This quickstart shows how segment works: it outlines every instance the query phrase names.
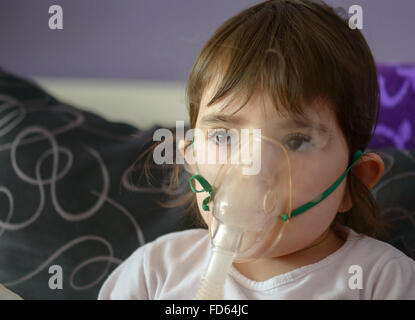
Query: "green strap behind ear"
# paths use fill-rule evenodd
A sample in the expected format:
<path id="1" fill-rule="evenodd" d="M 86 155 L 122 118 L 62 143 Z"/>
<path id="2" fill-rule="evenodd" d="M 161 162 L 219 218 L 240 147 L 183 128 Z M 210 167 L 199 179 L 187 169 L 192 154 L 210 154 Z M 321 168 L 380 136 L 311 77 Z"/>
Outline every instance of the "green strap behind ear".
<path id="1" fill-rule="evenodd" d="M 281 217 L 282 220 L 285 221 L 306 211 L 319 203 L 331 194 L 339 185 L 352 167 L 363 154 L 362 150 L 358 150 L 354 155 L 351 164 L 339 178 L 338 180 L 333 183 L 330 187 L 319 196 L 311 201 L 300 207 L 291 212 L 291 214 L 289 217 L 287 214 L 283 214 Z"/>
<path id="2" fill-rule="evenodd" d="M 190 186 L 193 192 L 197 193 L 202 192 L 208 192 L 209 196 L 204 199 L 202 203 L 202 207 L 205 211 L 209 211 L 209 206 L 207 205 L 213 198 L 214 194 L 213 190 L 211 186 L 201 175 L 197 174 L 192 176 L 189 180 Z M 202 187 L 202 190 L 198 190 L 194 188 L 192 182 L 194 180 L 198 180 Z"/>
<path id="3" fill-rule="evenodd" d="M 194 140 L 192 140 L 191 144 L 192 152 L 193 160 L 195 160 L 194 156 Z M 198 174 L 201 175 L 200 172 L 197 162 L 195 161 L 195 166 Z"/>
<path id="4" fill-rule="evenodd" d="M 192 176 L 189 180 L 191 190 L 196 193 L 203 192 L 208 192 L 209 196 L 204 199 L 202 203 L 202 207 L 204 211 L 209 211 L 209 207 L 208 204 L 213 198 L 214 194 L 212 186 L 210 185 L 208 181 L 201 176 L 197 162 L 195 162 L 196 168 L 198 174 Z M 194 187 L 193 186 L 192 181 L 194 180 L 198 180 L 202 187 L 202 190 L 198 190 Z M 194 149 L 193 144 L 194 140 L 192 140 L 191 144 L 193 157 L 194 159 Z"/>

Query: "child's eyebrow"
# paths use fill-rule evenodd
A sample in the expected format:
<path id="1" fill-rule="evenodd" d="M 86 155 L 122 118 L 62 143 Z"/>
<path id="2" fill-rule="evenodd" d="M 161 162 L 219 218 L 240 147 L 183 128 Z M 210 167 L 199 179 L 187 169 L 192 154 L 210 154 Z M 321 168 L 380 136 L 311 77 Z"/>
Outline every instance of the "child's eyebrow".
<path id="1" fill-rule="evenodd" d="M 280 129 L 311 129 L 316 130 L 320 133 L 322 134 L 326 134 L 330 133 L 330 131 L 328 127 L 324 124 L 320 122 L 316 122 L 307 118 L 292 118 L 288 119 L 285 119 L 275 124 L 275 127 L 277 127 Z"/>
<path id="2" fill-rule="evenodd" d="M 210 114 L 205 116 L 200 120 L 200 124 L 204 125 L 223 124 L 229 125 L 231 124 L 238 125 L 248 122 L 245 118 L 233 115 L 214 114 Z"/>
<path id="3" fill-rule="evenodd" d="M 322 123 L 319 122 L 317 123 L 305 117 L 302 118 L 296 117 L 292 118 L 285 118 L 282 120 L 278 121 L 272 126 L 279 129 L 287 130 L 292 129 L 311 129 L 318 130 L 318 132 L 324 134 L 328 134 L 330 131 L 328 127 Z M 236 116 L 219 114 L 210 114 L 203 117 L 199 122 L 203 125 L 212 125 L 216 124 L 229 125 L 240 125 L 248 122 L 246 118 Z"/>

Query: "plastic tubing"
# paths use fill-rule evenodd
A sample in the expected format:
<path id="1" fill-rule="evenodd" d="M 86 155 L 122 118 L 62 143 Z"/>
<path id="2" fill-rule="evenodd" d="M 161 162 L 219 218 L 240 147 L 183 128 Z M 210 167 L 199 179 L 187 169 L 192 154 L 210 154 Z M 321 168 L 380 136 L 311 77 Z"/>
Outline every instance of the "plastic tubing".
<path id="1" fill-rule="evenodd" d="M 233 261 L 239 248 L 243 232 L 240 228 L 234 227 L 221 223 L 220 222 L 212 239 L 212 251 L 207 270 L 202 280 L 195 298 L 197 300 L 219 300 L 223 299 L 223 292 L 225 281 Z"/>

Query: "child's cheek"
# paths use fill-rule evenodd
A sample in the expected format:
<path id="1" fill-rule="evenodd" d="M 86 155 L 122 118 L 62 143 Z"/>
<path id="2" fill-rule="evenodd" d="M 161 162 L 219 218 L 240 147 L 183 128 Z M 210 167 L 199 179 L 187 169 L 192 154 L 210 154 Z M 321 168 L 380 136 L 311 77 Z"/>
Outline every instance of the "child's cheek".
<path id="1" fill-rule="evenodd" d="M 345 182 L 344 180 L 334 192 L 321 202 L 307 211 L 291 219 L 284 231 L 282 239 L 272 252 L 272 256 L 277 257 L 296 252 L 308 246 L 329 228 L 336 215 L 342 199 L 345 188 Z"/>
<path id="2" fill-rule="evenodd" d="M 209 211 L 205 211 L 202 206 L 203 202 L 204 199 L 210 195 L 206 192 L 196 193 L 197 203 L 200 214 L 205 222 L 208 226 L 208 228 L 211 224 L 212 216 L 213 202 L 211 202 L 208 204 L 209 208 Z"/>

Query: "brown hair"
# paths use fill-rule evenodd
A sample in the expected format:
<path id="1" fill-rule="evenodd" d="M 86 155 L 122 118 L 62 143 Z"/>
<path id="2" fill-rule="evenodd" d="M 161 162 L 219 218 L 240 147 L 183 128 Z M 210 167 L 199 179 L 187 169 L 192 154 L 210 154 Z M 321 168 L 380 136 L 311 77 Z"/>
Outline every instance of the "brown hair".
<path id="1" fill-rule="evenodd" d="M 359 30 L 349 28 L 347 18 L 343 17 L 335 10 L 322 2 L 303 0 L 273 0 L 260 3 L 242 11 L 221 25 L 203 47 L 191 68 L 186 89 L 186 96 L 191 128 L 195 127 L 203 92 L 212 81 L 219 79 L 217 90 L 208 106 L 225 97 L 230 97 L 229 104 L 237 97 L 245 97 L 242 107 L 247 103 L 256 89 L 262 89 L 270 95 L 278 112 L 282 107 L 291 113 L 303 115 L 302 107 L 320 98 L 329 101 L 348 146 L 350 159 L 357 150 L 365 150 L 375 130 L 379 115 L 380 101 L 376 66 L 368 44 Z M 385 222 L 381 219 L 380 208 L 368 188 L 350 170 L 347 176 L 347 187 L 354 205 L 348 212 L 338 213 L 334 221 L 350 227 L 360 233 L 375 237 L 382 236 L 385 230 Z M 184 173 L 181 165 L 177 165 L 172 175 L 170 187 L 173 189 L 186 187 L 187 191 L 182 198 L 172 204 L 176 205 L 191 202 L 190 207 L 199 216 L 196 204 L 196 198 L 191 192 L 186 181 L 182 179 Z M 205 226 L 203 220 L 199 217 L 200 226 Z"/>

